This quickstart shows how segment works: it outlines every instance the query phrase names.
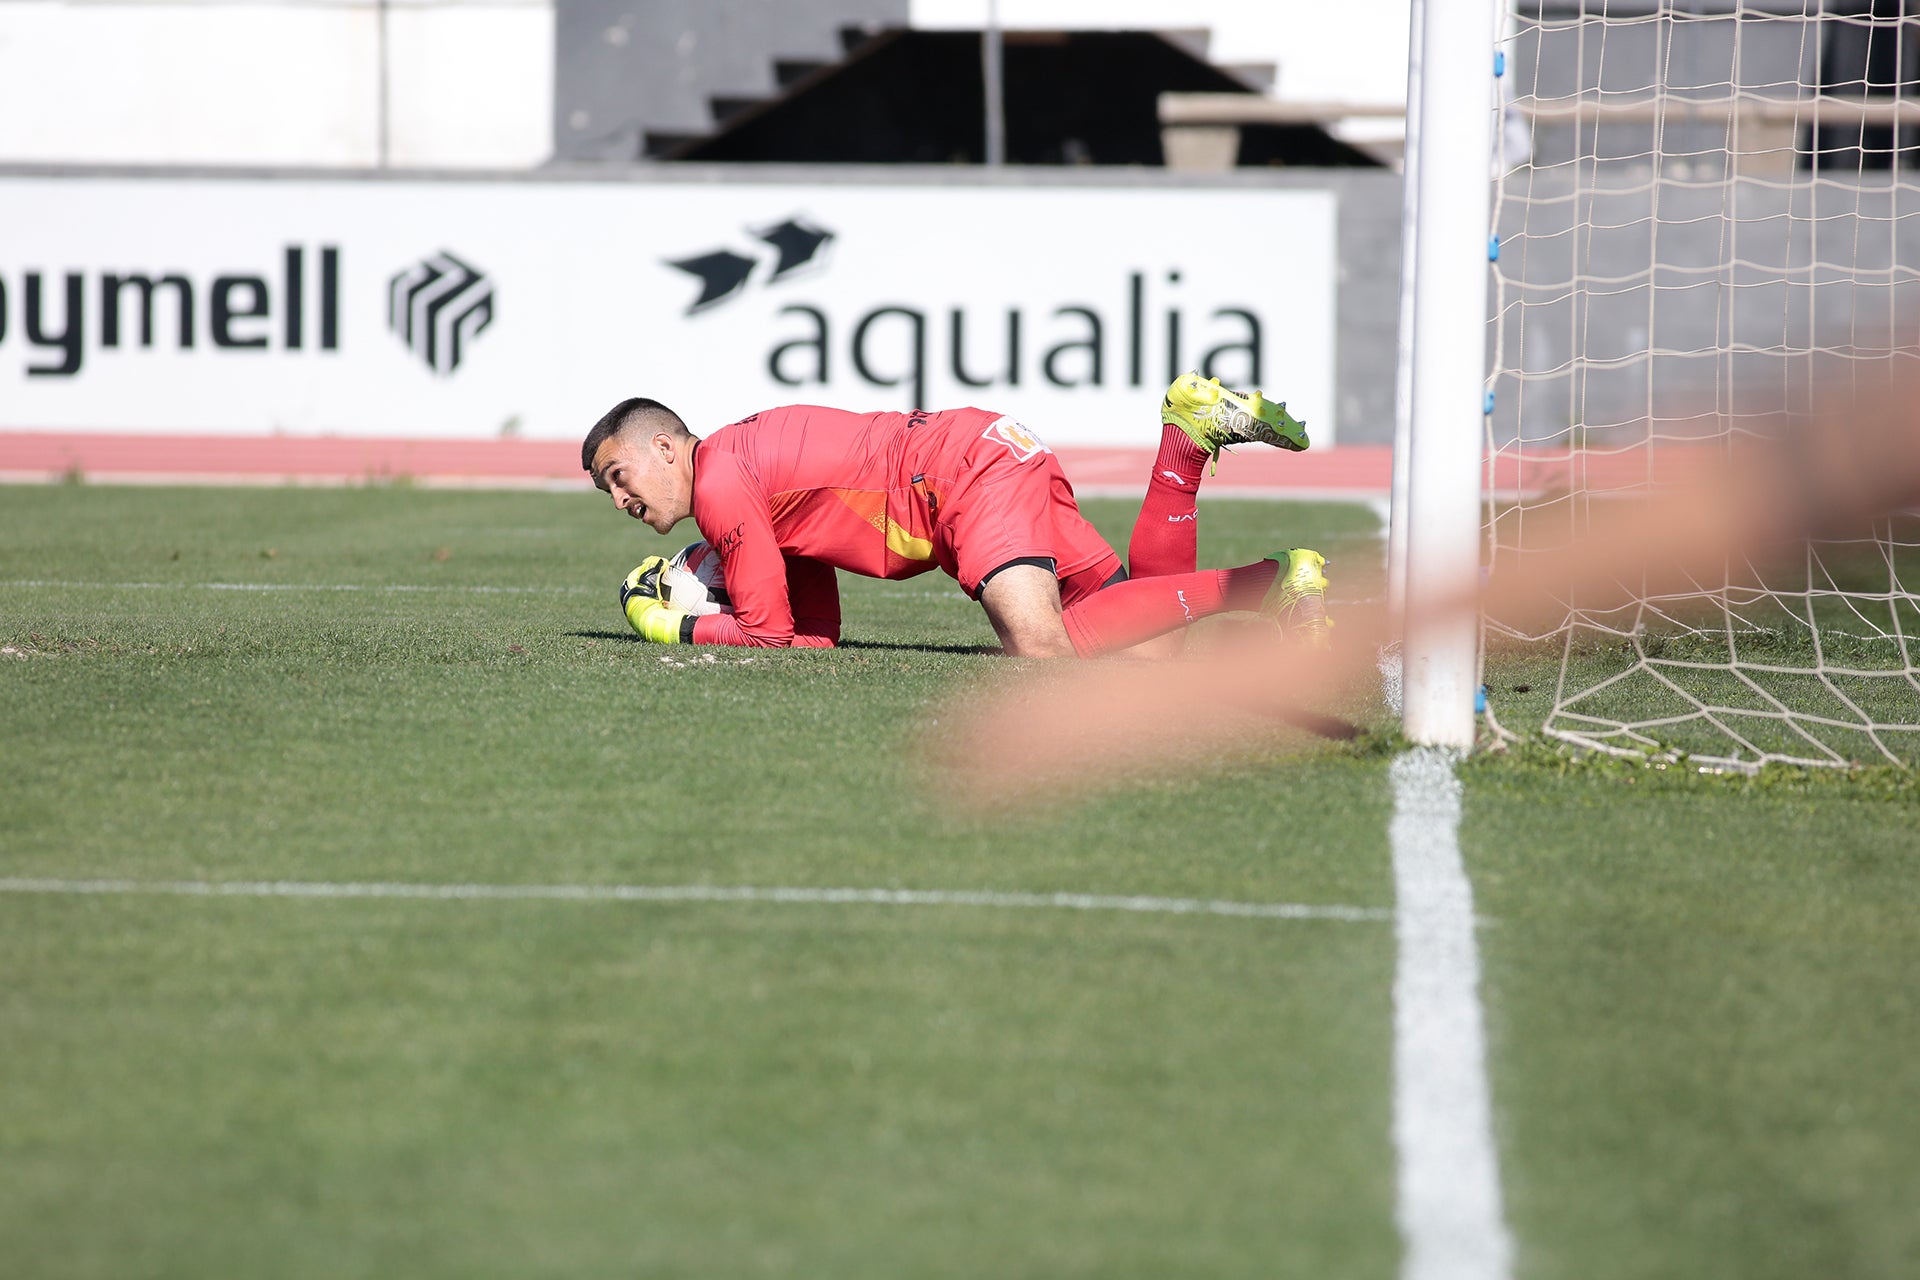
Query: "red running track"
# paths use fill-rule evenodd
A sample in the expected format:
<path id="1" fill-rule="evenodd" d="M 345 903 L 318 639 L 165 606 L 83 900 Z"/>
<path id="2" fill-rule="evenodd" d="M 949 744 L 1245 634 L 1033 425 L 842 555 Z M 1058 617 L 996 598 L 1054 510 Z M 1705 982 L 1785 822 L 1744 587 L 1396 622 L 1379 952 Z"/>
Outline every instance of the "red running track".
<path id="1" fill-rule="evenodd" d="M 503 439 L 437 440 L 390 438 L 0 432 L 0 480 L 45 481 L 76 477 L 106 483 L 329 484 L 417 483 L 427 486 L 518 487 L 585 487 L 575 443 Z M 1385 496 L 1390 490 L 1391 448 L 1369 444 L 1297 454 L 1246 446 L 1225 455 L 1205 483 L 1206 492 L 1359 499 Z M 1495 492 L 1620 489 L 1645 483 L 1652 463 L 1645 448 L 1628 448 L 1617 452 L 1532 450 L 1522 459 L 1503 452 L 1495 461 L 1492 485 Z M 1151 448 L 1068 447 L 1057 450 L 1071 481 L 1084 491 L 1142 492 L 1155 454 Z M 1664 458 L 1687 452 L 1683 446 L 1661 451 Z"/>
<path id="2" fill-rule="evenodd" d="M 485 440 L 431 440 L 384 438 L 0 432 L 0 479 L 42 481 L 78 477 L 97 482 L 288 483 L 337 484 L 411 482 L 423 484 L 517 487 L 586 486 L 576 444 L 567 441 Z M 1223 458 L 1207 489 L 1361 496 L 1387 493 L 1390 481 L 1390 448 L 1369 446 L 1302 454 L 1247 448 Z M 1155 453 L 1153 449 L 1065 447 L 1057 450 L 1073 483 L 1087 489 L 1143 490 Z"/>

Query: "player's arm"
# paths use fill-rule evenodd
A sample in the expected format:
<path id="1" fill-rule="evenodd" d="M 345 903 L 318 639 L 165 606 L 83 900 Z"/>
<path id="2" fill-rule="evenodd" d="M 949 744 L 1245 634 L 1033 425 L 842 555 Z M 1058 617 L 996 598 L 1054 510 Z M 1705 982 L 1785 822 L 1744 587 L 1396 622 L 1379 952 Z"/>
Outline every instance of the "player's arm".
<path id="1" fill-rule="evenodd" d="M 694 620 L 691 632 L 692 643 L 760 647 L 831 647 L 835 637 L 821 635 L 817 628 L 798 625 L 788 586 L 788 560 L 773 544 L 770 524 L 762 543 L 773 548 L 771 558 L 736 544 L 733 555 L 722 555 L 722 566 L 734 612 L 700 616 Z"/>
<path id="2" fill-rule="evenodd" d="M 834 648 L 838 638 L 838 621 L 811 617 L 793 618 L 791 632 L 783 642 L 776 633 L 754 633 L 741 624 L 737 613 L 705 615 L 694 619 L 692 643 L 769 647 Z"/>
<path id="3" fill-rule="evenodd" d="M 728 568 L 730 597 L 736 601 L 752 600 L 752 623 L 743 622 L 738 603 L 734 612 L 695 616 L 668 603 L 664 580 L 669 564 L 668 559 L 654 555 L 635 568 L 621 585 L 621 604 L 630 625 L 643 638 L 654 643 L 752 646 L 757 647 L 831 647 L 837 635 L 837 618 L 833 620 L 831 632 L 820 622 L 810 617 L 804 624 L 793 620 L 782 573 L 777 593 L 748 585 L 747 575 L 741 571 L 738 587 L 731 579 L 735 571 Z"/>
<path id="4" fill-rule="evenodd" d="M 655 642 L 752 645 L 756 643 L 733 615 L 724 614 L 696 617 L 665 604 L 662 582 L 669 562 L 661 557 L 651 557 L 632 572 L 622 586 L 622 607 L 637 632 Z M 835 647 L 840 633 L 840 605 L 833 567 L 807 557 L 785 557 L 789 609 L 793 616 L 793 632 L 790 643 L 793 647 Z"/>
<path id="5" fill-rule="evenodd" d="M 692 643 L 762 647 L 832 644 L 830 639 L 797 630 L 788 588 L 788 563 L 777 542 L 767 498 L 754 478 L 732 455 L 713 451 L 699 458 L 703 469 L 696 492 L 693 514 L 704 536 L 718 553 L 734 613 L 705 615 L 694 620 L 689 637 Z"/>
<path id="6" fill-rule="evenodd" d="M 754 632 L 741 625 L 736 614 L 726 613 L 696 616 L 674 608 L 665 601 L 662 583 L 669 561 L 655 555 L 633 570 L 621 587 L 622 607 L 633 629 L 645 639 L 658 643 L 687 643 L 771 647 L 783 647 L 777 629 Z M 793 619 L 784 646 L 834 648 L 839 634 L 838 595 L 832 569 L 802 557 L 789 562 L 792 567 L 824 572 L 824 596 L 816 572 L 803 573 L 801 580 L 809 585 L 808 599 L 800 617 Z"/>
<path id="7" fill-rule="evenodd" d="M 831 565 L 810 557 L 788 556 L 787 561 L 787 583 L 790 606 L 795 620 L 794 647 L 835 647 L 841 630 L 841 610 L 835 571 Z"/>

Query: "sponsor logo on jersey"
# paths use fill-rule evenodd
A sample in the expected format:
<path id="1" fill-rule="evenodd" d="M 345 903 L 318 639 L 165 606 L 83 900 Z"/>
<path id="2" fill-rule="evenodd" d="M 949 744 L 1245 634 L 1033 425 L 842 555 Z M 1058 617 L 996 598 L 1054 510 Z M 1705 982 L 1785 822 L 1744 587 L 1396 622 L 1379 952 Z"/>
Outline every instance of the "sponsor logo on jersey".
<path id="1" fill-rule="evenodd" d="M 1010 418 L 1002 417 L 991 423 L 983 434 L 984 438 L 995 440 L 1005 446 L 1020 461 L 1026 461 L 1039 454 L 1053 452 L 1038 437 L 1022 424 Z"/>

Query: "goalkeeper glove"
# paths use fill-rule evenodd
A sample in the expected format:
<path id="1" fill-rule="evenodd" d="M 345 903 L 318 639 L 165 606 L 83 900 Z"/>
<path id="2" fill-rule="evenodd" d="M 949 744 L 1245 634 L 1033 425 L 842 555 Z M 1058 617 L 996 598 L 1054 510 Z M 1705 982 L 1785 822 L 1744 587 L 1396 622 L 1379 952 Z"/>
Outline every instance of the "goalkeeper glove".
<path id="1" fill-rule="evenodd" d="M 684 611 L 672 608 L 664 599 L 662 582 L 669 563 L 664 557 L 654 556 L 645 560 L 628 575 L 621 586 L 621 600 L 624 614 L 632 627 L 644 640 L 664 644 L 691 643 L 694 616 Z"/>

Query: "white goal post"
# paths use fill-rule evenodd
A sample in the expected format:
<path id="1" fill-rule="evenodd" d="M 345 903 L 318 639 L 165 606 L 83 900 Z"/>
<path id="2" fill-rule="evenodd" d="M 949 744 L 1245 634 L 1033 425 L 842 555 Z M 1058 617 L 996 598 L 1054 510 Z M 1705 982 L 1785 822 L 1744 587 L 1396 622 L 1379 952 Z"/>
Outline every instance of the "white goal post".
<path id="1" fill-rule="evenodd" d="M 1412 260 L 1403 266 L 1403 290 L 1410 289 L 1411 334 L 1402 337 L 1405 430 L 1397 432 L 1395 505 L 1400 561 L 1389 567 L 1394 597 L 1404 599 L 1402 664 L 1404 729 L 1414 742 L 1466 750 L 1474 746 L 1478 627 L 1471 617 L 1433 604 L 1475 580 L 1480 562 L 1480 487 L 1486 371 L 1485 332 L 1461 317 L 1478 312 L 1487 294 L 1495 121 L 1495 43 L 1500 21 L 1499 0 L 1415 0 L 1410 43 L 1407 173 L 1414 195 L 1405 203 L 1414 231 L 1402 239 Z"/>

